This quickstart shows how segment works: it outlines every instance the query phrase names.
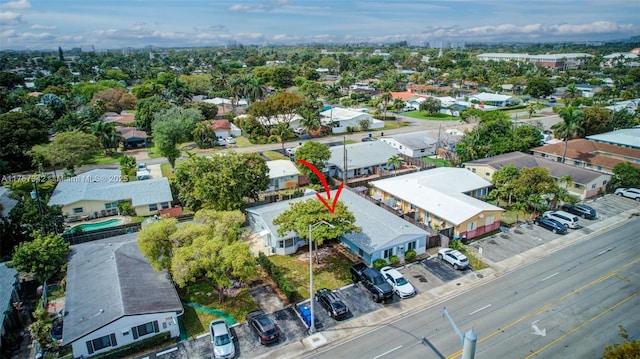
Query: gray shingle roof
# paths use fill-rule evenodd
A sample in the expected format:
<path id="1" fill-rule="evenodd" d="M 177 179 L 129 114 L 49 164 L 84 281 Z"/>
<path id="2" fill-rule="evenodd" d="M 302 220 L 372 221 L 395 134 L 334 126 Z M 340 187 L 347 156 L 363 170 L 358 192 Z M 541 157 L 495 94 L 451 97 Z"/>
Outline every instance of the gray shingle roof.
<path id="1" fill-rule="evenodd" d="M 17 205 L 18 201 L 13 199 L 9 197 L 10 191 L 10 190 L 1 186 L 0 187 L 0 204 L 2 208 L 1 209 L 0 215 L 4 217 L 8 217 L 10 211 Z"/>
<path id="2" fill-rule="evenodd" d="M 345 238 L 355 243 L 366 252 L 370 253 L 378 249 L 385 248 L 397 243 L 401 243 L 412 238 L 423 238 L 427 237 L 427 232 L 367 200 L 345 188 L 341 193 L 339 200 L 344 203 L 356 218 L 355 225 L 362 229 L 361 233 L 345 234 Z M 272 222 L 279 214 L 289 209 L 291 203 L 317 198 L 314 193 L 306 196 L 287 201 L 278 202 L 271 204 L 249 208 L 247 212 L 259 214 L 270 228 L 271 232 L 275 234 L 279 226 L 274 226 Z M 334 198 L 336 191 L 332 191 L 332 199 Z"/>
<path id="3" fill-rule="evenodd" d="M 391 136 L 394 139 L 399 143 L 412 150 L 417 150 L 422 149 L 429 148 L 436 144 L 438 140 L 432 137 L 430 137 L 428 131 L 419 131 L 410 133 L 398 134 Z"/>
<path id="4" fill-rule="evenodd" d="M 391 157 L 400 153 L 390 145 L 381 141 L 372 141 L 346 145 L 347 155 L 347 165 L 348 169 L 361 168 L 386 164 Z M 344 163 L 344 146 L 336 146 L 330 147 L 331 157 L 327 162 L 334 165 L 338 168 L 343 169 Z"/>
<path id="5" fill-rule="evenodd" d="M 172 197 L 168 179 L 163 177 L 159 178 L 140 181 L 124 182 L 120 182 L 120 170 L 96 169 L 71 178 L 60 181 L 56 187 L 49 201 L 49 205 L 67 205 L 84 200 L 106 201 L 131 200 L 133 207 L 137 206 L 172 201 Z"/>
<path id="6" fill-rule="evenodd" d="M 0 263 L 0 324 L 4 322 L 5 312 L 11 304 L 12 293 L 15 285 L 17 281 L 17 271 L 13 268 L 6 267 L 6 263 Z"/>
<path id="7" fill-rule="evenodd" d="M 136 232 L 134 233 L 72 246 L 68 265 L 65 309 L 68 313 L 64 320 L 63 341 L 68 344 L 122 317 L 142 314 L 168 312 L 182 312 L 183 308 L 174 286 L 165 272 L 154 270 L 138 249 Z"/>

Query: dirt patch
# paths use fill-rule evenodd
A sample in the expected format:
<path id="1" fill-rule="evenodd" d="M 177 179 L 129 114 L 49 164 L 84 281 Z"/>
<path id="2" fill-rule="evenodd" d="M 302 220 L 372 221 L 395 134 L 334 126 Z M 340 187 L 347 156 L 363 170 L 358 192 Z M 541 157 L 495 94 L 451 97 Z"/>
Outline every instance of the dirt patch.
<path id="1" fill-rule="evenodd" d="M 267 284 L 249 290 L 249 293 L 258 307 L 266 313 L 272 313 L 282 309 L 286 307 L 285 302 L 282 301 L 280 297 L 274 288 L 271 284 Z"/>

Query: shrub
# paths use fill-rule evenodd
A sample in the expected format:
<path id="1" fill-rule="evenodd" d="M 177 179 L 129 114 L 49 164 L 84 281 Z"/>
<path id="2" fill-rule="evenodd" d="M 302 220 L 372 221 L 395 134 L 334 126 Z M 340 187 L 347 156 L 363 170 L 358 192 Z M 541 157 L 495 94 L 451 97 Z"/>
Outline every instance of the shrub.
<path id="1" fill-rule="evenodd" d="M 289 302 L 293 302 L 300 296 L 296 289 L 295 285 L 288 280 L 285 276 L 281 268 L 275 266 L 263 252 L 259 252 L 257 261 L 260 266 L 264 268 L 266 272 L 270 275 L 276 284 L 280 289 L 286 297 Z"/>
<path id="2" fill-rule="evenodd" d="M 373 265 L 374 268 L 378 270 L 380 270 L 380 269 L 388 264 L 386 260 L 382 258 L 377 258 L 379 259 L 374 260 Z"/>
<path id="3" fill-rule="evenodd" d="M 399 257 L 397 255 L 393 255 L 389 257 L 389 261 L 391 264 L 392 265 L 397 265 L 399 262 Z"/>
<path id="4" fill-rule="evenodd" d="M 412 250 L 407 251 L 405 254 L 405 258 L 407 261 L 411 261 L 412 259 L 416 257 L 417 254 L 415 250 L 412 249 Z"/>
<path id="5" fill-rule="evenodd" d="M 450 241 L 449 246 L 449 248 L 456 250 L 462 250 L 464 247 L 460 240 L 456 240 L 458 239 Z"/>

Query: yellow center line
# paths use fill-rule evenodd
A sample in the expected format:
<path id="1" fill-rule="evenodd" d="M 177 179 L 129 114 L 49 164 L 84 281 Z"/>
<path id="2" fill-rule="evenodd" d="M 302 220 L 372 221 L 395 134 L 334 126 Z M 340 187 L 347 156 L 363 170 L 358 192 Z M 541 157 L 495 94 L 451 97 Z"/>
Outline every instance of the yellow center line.
<path id="1" fill-rule="evenodd" d="M 617 275 L 618 272 L 640 261 L 640 258 L 637 259 L 619 267 L 608 273 L 578 288 L 573 290 L 559 298 L 550 302 L 544 306 L 531 313 L 527 314 L 503 327 L 496 330 L 488 335 L 478 339 L 477 344 L 481 343 L 515 325 L 531 317 L 542 313 L 558 303 L 584 290 L 585 289 L 612 277 Z M 448 356 L 447 359 L 453 359 L 458 357 L 462 354 L 462 350 L 458 350 L 458 351 Z"/>
<path id="2" fill-rule="evenodd" d="M 640 291 L 636 291 L 636 292 L 619 302 L 607 309 L 585 322 L 573 328 L 561 336 L 527 356 L 525 359 L 529 359 L 550 347 L 566 337 L 570 335 L 578 330 L 609 312 L 628 301 L 640 293 Z"/>

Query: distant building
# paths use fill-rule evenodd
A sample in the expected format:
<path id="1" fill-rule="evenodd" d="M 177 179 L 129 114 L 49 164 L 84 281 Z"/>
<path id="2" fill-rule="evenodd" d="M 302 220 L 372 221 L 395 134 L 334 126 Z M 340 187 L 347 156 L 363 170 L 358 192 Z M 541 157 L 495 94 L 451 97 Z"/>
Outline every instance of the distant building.
<path id="1" fill-rule="evenodd" d="M 438 139 L 431 137 L 427 131 L 421 131 L 417 132 L 398 134 L 386 137 L 381 137 L 380 141 L 388 143 L 392 147 L 396 149 L 401 153 L 409 157 L 418 158 L 435 155 L 436 154 Z"/>
<path id="2" fill-rule="evenodd" d="M 593 57 L 594 56 L 586 53 L 545 54 L 543 55 L 532 55 L 520 53 L 485 53 L 477 55 L 477 60 L 487 61 L 491 60 L 496 61 L 519 61 L 528 62 L 555 69 L 563 70 L 577 68 L 584 60 L 584 59 Z"/>
<path id="3" fill-rule="evenodd" d="M 612 131 L 595 135 L 586 136 L 586 139 L 596 142 L 631 148 L 632 149 L 640 150 L 640 126 L 637 127 Z M 629 158 L 630 161 L 640 163 L 640 159 L 637 155 L 633 158 Z"/>

